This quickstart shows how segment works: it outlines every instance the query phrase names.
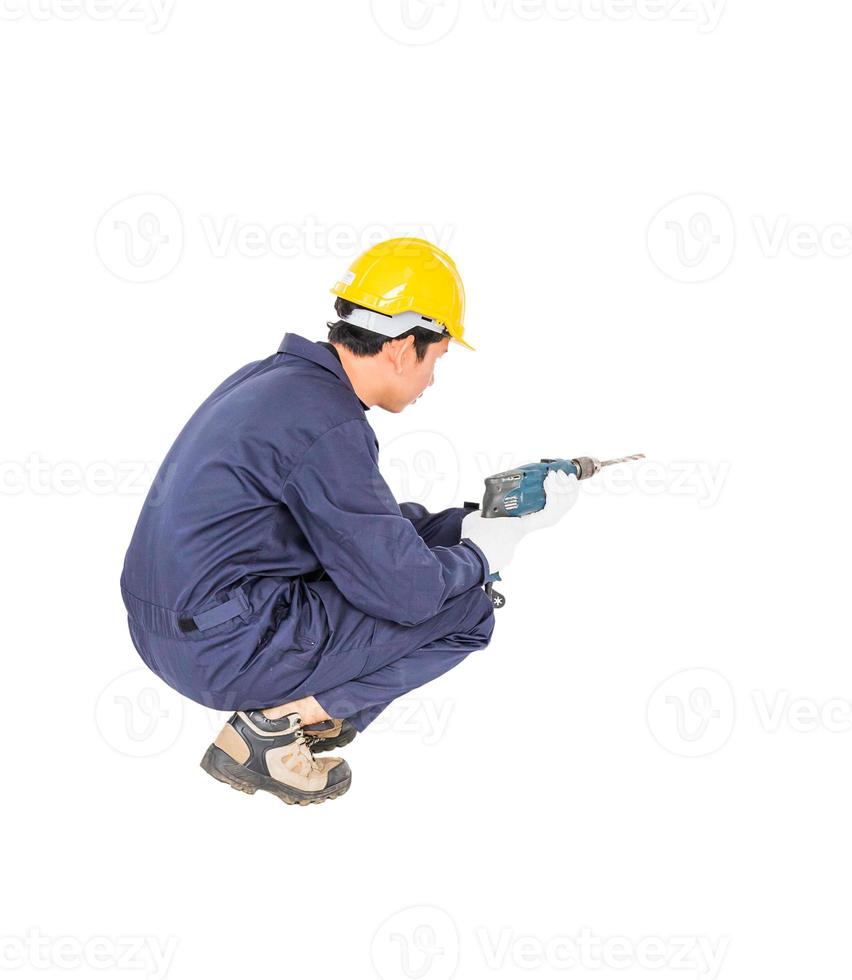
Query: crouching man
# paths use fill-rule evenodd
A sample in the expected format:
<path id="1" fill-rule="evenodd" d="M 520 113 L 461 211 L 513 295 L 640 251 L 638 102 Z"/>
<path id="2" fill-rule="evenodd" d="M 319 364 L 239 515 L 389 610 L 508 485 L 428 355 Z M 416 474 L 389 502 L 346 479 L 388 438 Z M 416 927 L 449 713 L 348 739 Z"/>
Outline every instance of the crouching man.
<path id="1" fill-rule="evenodd" d="M 463 346 L 464 289 L 454 263 L 443 251 L 419 239 L 394 239 L 361 255 L 334 288 L 337 322 L 329 325 L 329 342 L 316 343 L 290 332 L 274 355 L 245 366 L 219 385 L 190 418 L 169 452 L 140 516 L 125 559 L 121 585 L 133 644 L 146 665 L 175 690 L 208 707 L 234 712 L 201 761 L 213 777 L 247 793 L 266 789 L 285 802 L 303 804 L 336 798 L 350 788 L 351 770 L 343 759 L 322 754 L 347 744 L 397 698 L 439 676 L 490 642 L 494 624 L 492 603 L 482 587 L 506 564 L 522 531 L 535 529 L 526 518 L 482 519 L 474 503 L 432 514 L 416 503 L 397 504 L 378 469 L 378 444 L 365 413 L 374 406 L 398 414 L 432 385 L 435 364 L 453 341 Z M 552 523 L 570 506 L 571 494 L 554 494 L 554 484 L 538 522 Z"/>

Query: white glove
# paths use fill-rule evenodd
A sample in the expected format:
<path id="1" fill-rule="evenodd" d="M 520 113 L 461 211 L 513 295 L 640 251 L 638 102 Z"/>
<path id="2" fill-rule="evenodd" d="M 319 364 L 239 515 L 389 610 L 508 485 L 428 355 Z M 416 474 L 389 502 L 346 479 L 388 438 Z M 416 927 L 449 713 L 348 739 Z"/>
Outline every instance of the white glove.
<path id="1" fill-rule="evenodd" d="M 467 538 L 474 542 L 485 554 L 491 573 L 502 571 L 511 559 L 517 544 L 528 532 L 555 525 L 574 504 L 578 495 L 578 482 L 576 476 L 567 474 L 560 470 L 549 472 L 544 481 L 545 505 L 539 512 L 518 517 L 484 518 L 480 511 L 473 511 L 464 517 L 461 526 L 461 539 Z"/>

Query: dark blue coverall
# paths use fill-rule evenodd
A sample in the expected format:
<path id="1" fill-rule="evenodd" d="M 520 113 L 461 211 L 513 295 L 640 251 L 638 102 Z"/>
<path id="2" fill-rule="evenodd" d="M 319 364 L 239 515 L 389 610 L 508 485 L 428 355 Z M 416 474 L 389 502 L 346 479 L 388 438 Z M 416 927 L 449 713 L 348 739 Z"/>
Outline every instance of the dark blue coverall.
<path id="1" fill-rule="evenodd" d="M 361 731 L 394 699 L 442 674 L 491 640 L 494 607 L 481 586 L 491 578 L 486 556 L 470 539 L 460 540 L 462 518 L 474 504 L 430 514 L 418 503 L 397 504 L 378 468 L 378 443 L 360 402 L 333 349 L 288 333 L 276 354 L 245 366 L 223 382 L 193 414 L 164 460 L 143 507 L 125 559 L 121 585 L 133 643 L 146 665 L 177 691 L 208 707 L 225 710 L 267 707 L 313 695 L 331 717 L 347 717 Z"/>

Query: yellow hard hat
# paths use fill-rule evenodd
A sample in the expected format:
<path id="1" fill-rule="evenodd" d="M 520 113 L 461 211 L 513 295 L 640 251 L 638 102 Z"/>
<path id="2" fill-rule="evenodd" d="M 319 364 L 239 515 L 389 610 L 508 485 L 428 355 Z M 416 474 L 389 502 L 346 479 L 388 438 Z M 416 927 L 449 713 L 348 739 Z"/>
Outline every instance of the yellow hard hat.
<path id="1" fill-rule="evenodd" d="M 463 339 L 465 302 L 464 285 L 453 261 L 444 251 L 427 241 L 416 238 L 395 238 L 376 244 L 356 258 L 344 275 L 331 289 L 332 294 L 380 315 L 347 318 L 351 322 L 387 336 L 395 337 L 414 326 L 420 326 L 440 332 L 435 326 L 444 327 L 452 340 L 471 350 L 475 349 Z"/>

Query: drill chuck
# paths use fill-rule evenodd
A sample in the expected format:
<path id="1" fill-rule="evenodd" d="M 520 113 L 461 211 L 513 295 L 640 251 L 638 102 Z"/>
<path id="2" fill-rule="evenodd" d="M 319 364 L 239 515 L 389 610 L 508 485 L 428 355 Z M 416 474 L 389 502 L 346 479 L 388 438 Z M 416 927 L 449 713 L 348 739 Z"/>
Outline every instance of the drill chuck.
<path id="1" fill-rule="evenodd" d="M 577 471 L 577 479 L 582 480 L 590 478 L 600 472 L 602 463 L 597 459 L 590 457 L 579 457 L 571 460 Z"/>

